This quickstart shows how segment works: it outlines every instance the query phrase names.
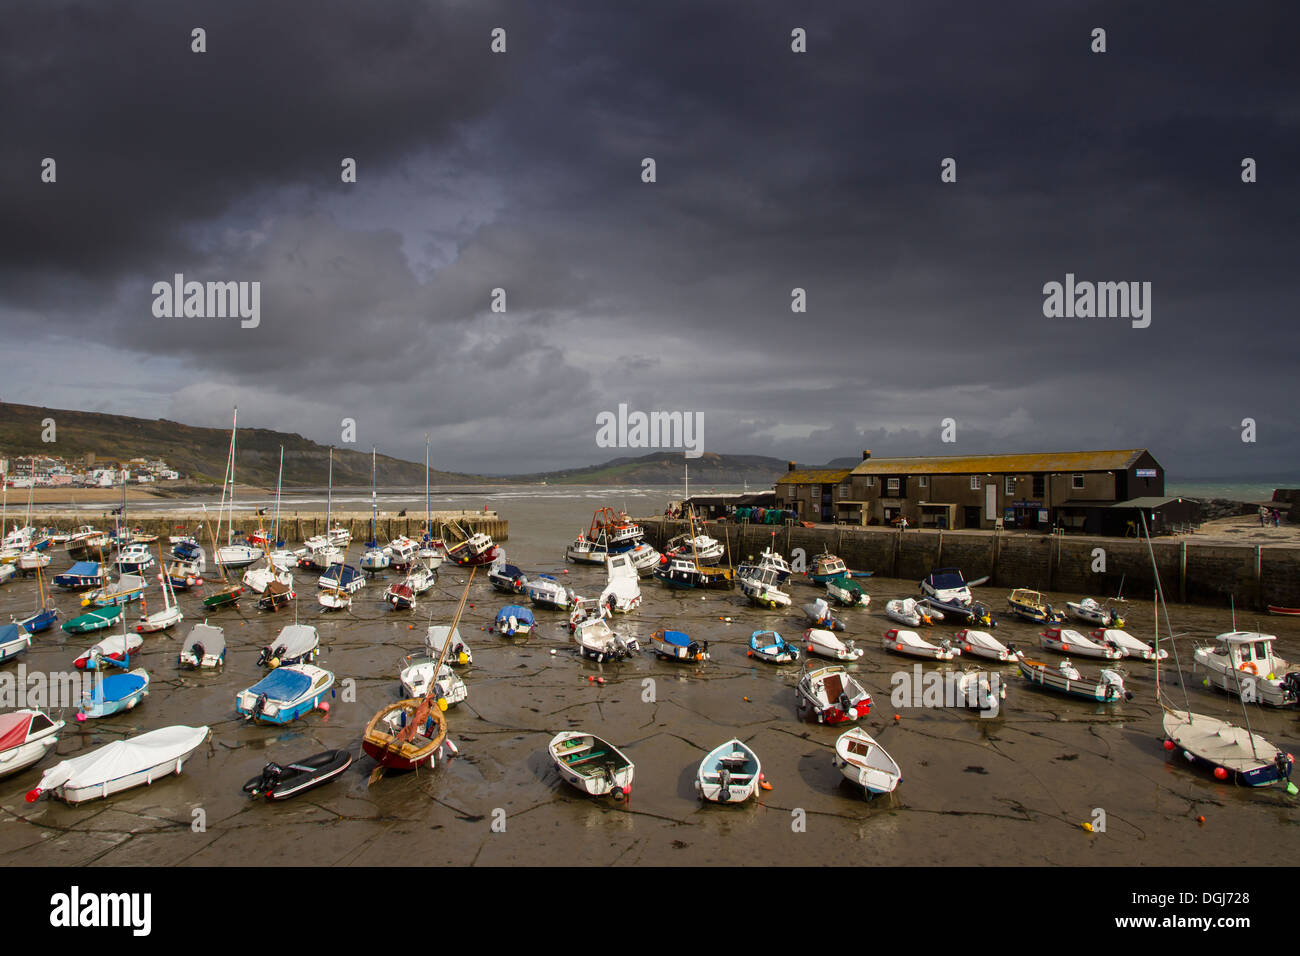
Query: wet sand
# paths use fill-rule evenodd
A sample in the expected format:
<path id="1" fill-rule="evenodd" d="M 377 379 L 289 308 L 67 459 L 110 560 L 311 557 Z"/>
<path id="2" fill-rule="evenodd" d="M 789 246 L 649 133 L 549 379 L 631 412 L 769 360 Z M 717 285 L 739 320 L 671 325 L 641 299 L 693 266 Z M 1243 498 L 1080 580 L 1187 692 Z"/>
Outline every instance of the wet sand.
<path id="1" fill-rule="evenodd" d="M 246 725 L 232 710 L 235 693 L 260 678 L 256 651 L 294 617 L 244 608 L 209 615 L 225 628 L 230 647 L 226 671 L 199 675 L 177 671 L 178 638 L 203 619 L 200 593 L 179 596 L 186 620 L 167 635 L 149 635 L 138 661 L 153 675 L 152 694 L 130 714 L 68 726 L 57 750 L 68 757 L 119 737 L 175 723 L 209 724 L 213 735 L 176 778 L 76 807 L 22 798 L 57 757 L 0 782 L 0 862 L 43 865 L 634 864 L 1005 864 L 1282 864 L 1298 803 L 1278 789 L 1252 790 L 1219 783 L 1163 751 L 1151 663 L 1125 662 L 1132 701 L 1106 707 L 1033 691 L 1007 666 L 1008 697 L 993 720 L 965 710 L 895 709 L 890 702 L 890 675 L 916 663 L 881 651 L 885 599 L 916 594 L 916 582 L 868 579 L 872 607 L 844 611 L 849 637 L 868 650 L 852 669 L 876 700 L 865 726 L 903 766 L 903 782 L 893 795 L 869 802 L 830 764 L 838 729 L 798 720 L 793 692 L 799 666 L 770 666 L 745 657 L 750 632 L 771 627 L 794 639 L 806 629 L 801 614 L 749 608 L 738 592 L 675 592 L 643 578 L 644 607 L 612 623 L 647 646 L 636 659 L 596 666 L 573 655 L 564 614 L 538 610 L 539 628 L 526 639 L 507 640 L 483 630 L 508 599 L 477 574 L 461 631 L 474 650 L 469 699 L 448 712 L 449 731 L 461 754 L 435 770 L 387 777 L 367 789 L 372 762 L 361 756 L 341 779 L 282 805 L 249 800 L 239 788 L 269 760 L 285 763 L 329 747 L 359 750 L 360 731 L 377 708 L 400 697 L 396 661 L 419 647 L 427 623 L 450 623 L 466 572 L 446 567 L 416 612 L 392 612 L 382 603 L 385 575 L 355 595 L 353 612 L 326 616 L 315 603 L 314 575 L 297 574 L 300 620 L 319 627 L 324 649 L 317 663 L 356 683 L 356 698 L 282 728 Z M 619 745 L 637 764 L 632 796 L 625 804 L 583 797 L 559 780 L 544 749 L 554 732 L 575 728 L 594 730 Z M 593 505 L 576 495 L 573 500 L 523 498 L 500 508 L 511 523 L 510 560 L 527 571 L 564 574 L 563 549 Z M 702 805 L 692 785 L 702 755 L 734 734 L 753 745 L 774 788 L 743 808 Z M 1230 629 L 1230 616 L 1220 609 L 1170 606 L 1182 661 L 1190 674 L 1192 640 Z M 655 660 L 647 638 L 664 625 L 710 641 L 712 660 L 685 667 Z M 22 659 L 30 670 L 64 669 L 93 638 L 46 633 Z M 1250 707 L 1252 727 L 1287 751 L 1300 749 L 1296 712 Z M 1010 619 L 1002 590 L 978 593 L 1002 619 L 998 639 L 1036 648 L 1038 627 Z M 1282 657 L 1300 653 L 1300 620 L 1239 618 L 1238 625 L 1276 633 Z M 1194 710 L 1242 723 L 1241 706 L 1233 699 L 1192 685 L 1187 692 Z M 0 619 L 29 609 L 36 586 L 30 580 L 0 587 Z M 566 580 L 581 594 L 598 594 L 604 571 L 570 565 Z M 1150 638 L 1151 605 L 1128 602 L 1126 630 Z M 796 607 L 821 593 L 809 584 L 791 583 Z M 56 595 L 64 620 L 79 612 L 77 595 Z M 1106 832 L 1084 832 L 1097 807 L 1107 811 Z M 492 830 L 497 809 L 505 812 L 505 833 Z M 791 827 L 797 809 L 807 817 L 802 833 Z M 940 625 L 923 636 L 942 637 L 956 630 Z M 192 825 L 196 808 L 206 816 L 202 832 Z M 1079 595 L 1049 595 L 1058 605 Z M 1090 673 L 1098 662 L 1077 660 Z"/>

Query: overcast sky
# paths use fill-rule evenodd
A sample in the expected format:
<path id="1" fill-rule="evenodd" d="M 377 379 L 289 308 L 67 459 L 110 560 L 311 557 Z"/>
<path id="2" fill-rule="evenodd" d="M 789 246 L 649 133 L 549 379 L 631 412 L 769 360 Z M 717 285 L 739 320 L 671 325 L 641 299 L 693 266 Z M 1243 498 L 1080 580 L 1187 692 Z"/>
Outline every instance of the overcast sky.
<path id="1" fill-rule="evenodd" d="M 1300 269 L 1300 8 L 1295 4 L 967 3 L 604 2 L 60 3 L 13 5 L 0 32 L 0 314 L 4 400 L 225 425 L 237 400 L 242 422 L 338 444 L 341 418 L 357 419 L 357 446 L 421 461 L 426 430 L 441 469 L 520 473 L 587 464 L 630 452 L 596 447 L 596 414 L 618 408 L 703 412 L 705 450 L 817 461 L 839 457 L 1147 446 L 1175 477 L 1297 474 L 1297 275 Z M 152 286 L 178 273 L 190 280 L 261 281 L 261 326 L 243 330 L 236 319 L 154 317 Z M 1125 318 L 1045 318 L 1043 285 L 1078 280 L 1151 282 L 1151 326 L 1138 330 Z M 358 182 L 340 182 L 342 158 L 357 159 Z M 807 314 L 791 313 L 792 288 L 807 289 Z M 1242 183 L 1242 158 L 1258 161 L 1258 183 Z M 957 182 L 939 181 L 944 157 L 957 159 Z M 191 53 L 192 28 L 206 29 L 207 53 Z M 494 287 L 506 289 L 508 312 L 489 311 Z M 57 182 L 40 182 L 43 158 L 57 160 Z M 642 158 L 656 159 L 657 183 L 642 183 Z M 791 52 L 793 28 L 807 30 L 807 53 Z M 1091 53 L 1093 28 L 1105 28 L 1107 52 Z M 956 444 L 941 442 L 942 419 L 956 420 Z M 507 53 L 489 49 L 495 27 L 506 30 Z M 1257 442 L 1240 440 L 1245 417 L 1257 421 Z"/>

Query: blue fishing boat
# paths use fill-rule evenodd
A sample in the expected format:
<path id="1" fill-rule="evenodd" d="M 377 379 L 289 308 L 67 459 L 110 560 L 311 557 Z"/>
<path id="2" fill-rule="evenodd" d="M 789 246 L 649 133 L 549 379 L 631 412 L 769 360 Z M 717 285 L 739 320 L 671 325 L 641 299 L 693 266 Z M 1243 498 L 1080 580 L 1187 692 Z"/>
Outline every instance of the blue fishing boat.
<path id="1" fill-rule="evenodd" d="M 799 658 L 799 649 L 784 639 L 778 632 L 771 630 L 757 630 L 752 633 L 750 640 L 750 650 L 746 655 L 773 663 L 783 663 L 796 662 Z"/>
<path id="2" fill-rule="evenodd" d="M 259 720 L 266 723 L 281 724 L 290 722 L 308 713 L 319 705 L 335 683 L 332 673 L 310 664 L 279 666 L 267 676 L 238 695 L 236 699 L 236 710 L 247 720 Z"/>
<path id="3" fill-rule="evenodd" d="M 70 569 L 54 576 L 53 583 L 58 587 L 68 590 L 84 590 L 103 587 L 104 583 L 104 574 L 99 563 L 86 561 L 78 561 Z"/>
<path id="4" fill-rule="evenodd" d="M 138 668 L 126 673 L 109 675 L 96 680 L 92 690 L 83 694 L 80 711 L 84 718 L 98 718 L 133 709 L 149 692 L 149 676 L 144 669 Z"/>
<path id="5" fill-rule="evenodd" d="M 519 605 L 506 605 L 498 613 L 495 620 L 495 628 L 501 634 L 512 637 L 518 634 L 529 634 L 535 625 L 535 618 L 530 609 Z"/>
<path id="6" fill-rule="evenodd" d="M 15 624 L 0 626 L 0 662 L 4 662 L 25 652 L 31 645 L 31 638 L 29 633 Z"/>
<path id="7" fill-rule="evenodd" d="M 30 634 L 39 633 L 50 629 L 58 618 L 59 614 L 58 610 L 51 606 L 45 606 L 25 618 L 15 619 L 14 623 Z"/>

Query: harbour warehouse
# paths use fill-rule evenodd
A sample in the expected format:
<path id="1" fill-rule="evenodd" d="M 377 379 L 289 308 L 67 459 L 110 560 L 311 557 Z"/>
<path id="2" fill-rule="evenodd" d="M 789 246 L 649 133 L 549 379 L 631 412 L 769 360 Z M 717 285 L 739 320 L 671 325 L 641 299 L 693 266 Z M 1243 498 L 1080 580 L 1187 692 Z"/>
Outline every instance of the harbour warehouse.
<path id="1" fill-rule="evenodd" d="M 898 525 L 904 518 L 910 528 L 1063 530 L 1102 535 L 1134 535 L 1139 522 L 1138 511 L 1144 512 L 1153 533 L 1189 526 L 1199 520 L 1198 504 L 1190 499 L 1164 496 L 1165 471 L 1147 449 L 1016 454 L 890 458 L 873 458 L 868 450 L 856 467 L 802 469 L 791 462 L 788 472 L 776 481 L 776 506 L 796 512 L 803 521 L 863 525 Z"/>

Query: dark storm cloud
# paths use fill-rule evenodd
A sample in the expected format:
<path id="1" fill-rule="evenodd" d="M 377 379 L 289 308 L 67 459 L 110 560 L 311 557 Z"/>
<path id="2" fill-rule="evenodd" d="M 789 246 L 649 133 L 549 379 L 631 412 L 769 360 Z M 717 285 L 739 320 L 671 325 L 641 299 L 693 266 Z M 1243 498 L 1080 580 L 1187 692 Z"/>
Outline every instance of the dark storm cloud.
<path id="1" fill-rule="evenodd" d="M 165 386 L 170 417 L 219 425 L 238 398 L 242 420 L 334 441 L 339 417 L 358 418 L 362 441 L 417 458 L 424 431 L 433 431 L 445 467 L 519 472 L 596 461 L 594 415 L 618 405 L 704 411 L 706 449 L 822 460 L 845 455 L 939 453 L 939 420 L 957 419 L 960 451 L 1148 445 L 1175 472 L 1222 475 L 1291 469 L 1300 432 L 1290 386 L 1297 335 L 1292 324 L 1300 92 L 1291 46 L 1300 18 L 1290 7 L 1258 5 L 1230 15 L 1211 3 L 1140 9 L 1127 5 L 816 5 L 804 10 L 741 1 L 623 6 L 598 3 L 496 4 L 125 6 L 111 15 L 81 4 L 23 9 L 7 20 L 0 78 L 4 110 L 0 318 L 36 350 L 54 334 L 128 351 Z M 218 321 L 153 319 L 149 286 L 177 271 L 192 279 L 261 280 L 263 324 L 253 331 Z M 1065 277 L 1152 282 L 1153 324 L 1043 318 L 1041 287 Z M 59 158 L 58 186 L 37 182 L 42 156 Z M 360 182 L 338 184 L 341 157 L 358 157 Z M 1259 419 L 1260 444 L 1242 446 L 1239 422 Z M 1260 183 L 1240 183 L 1241 157 L 1259 160 Z M 192 26 L 207 28 L 209 54 L 189 53 Z M 509 53 L 488 52 L 489 30 L 507 28 Z M 957 158 L 958 183 L 939 184 L 939 161 Z M 807 28 L 809 53 L 789 52 L 792 27 Z M 794 286 L 808 290 L 808 315 L 789 312 Z M 1107 29 L 1108 53 L 1089 52 L 1092 27 Z M 490 290 L 505 287 L 510 311 L 490 313 Z M 639 181 L 644 156 L 657 159 L 658 183 Z"/>

